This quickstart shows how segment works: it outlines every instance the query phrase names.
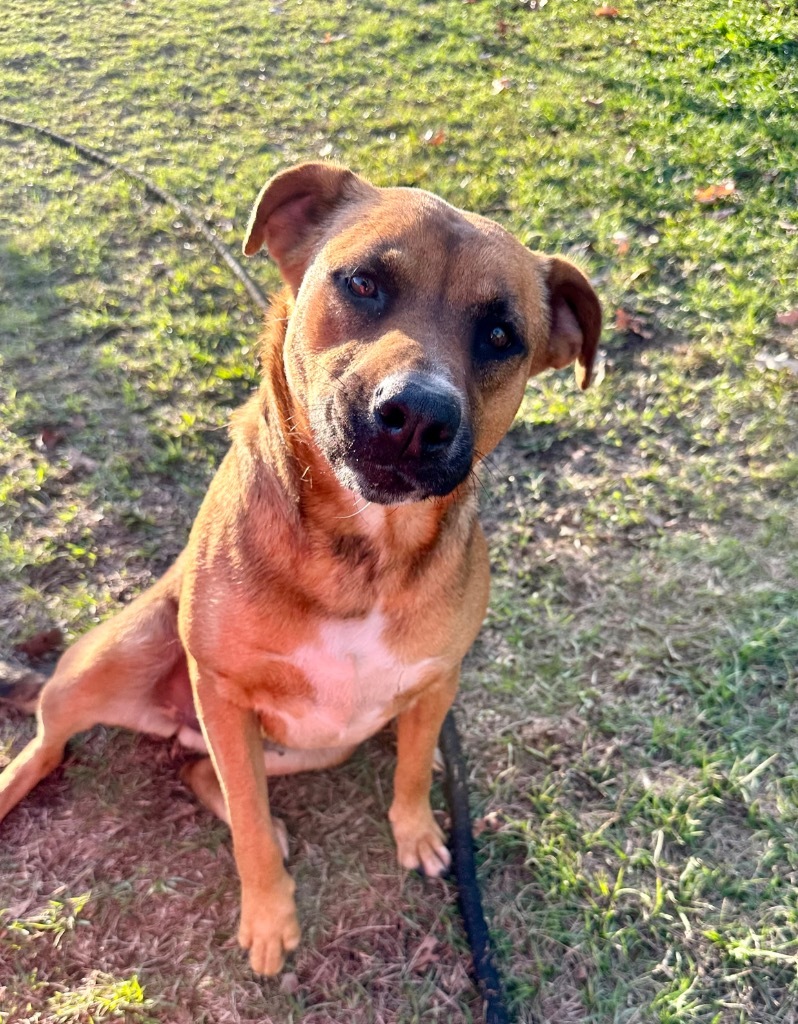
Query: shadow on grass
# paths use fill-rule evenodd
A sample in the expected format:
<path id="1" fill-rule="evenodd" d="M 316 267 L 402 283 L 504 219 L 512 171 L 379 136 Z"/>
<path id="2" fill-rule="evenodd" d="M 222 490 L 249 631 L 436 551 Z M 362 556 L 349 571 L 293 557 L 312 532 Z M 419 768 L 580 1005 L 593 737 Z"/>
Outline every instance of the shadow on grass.
<path id="1" fill-rule="evenodd" d="M 168 566 L 183 546 L 208 475 L 190 462 L 177 467 L 166 453 L 157 415 L 157 401 L 148 396 L 148 368 L 125 366 L 125 355 L 138 341 L 124 309 L 98 317 L 98 326 L 85 328 L 74 315 L 87 309 L 99 278 L 124 288 L 112 258 L 104 261 L 97 275 L 86 274 L 56 240 L 30 254 L 15 239 L 0 239 L 0 357 L 2 361 L 0 455 L 7 468 L 3 486 L 3 567 L 10 581 L 0 602 L 0 633 L 10 645 L 27 632 L 48 627 L 46 605 L 58 594 L 71 594 L 70 601 L 86 604 L 98 589 L 117 601 L 132 596 Z M 86 280 L 87 305 L 80 310 L 64 298 L 63 285 Z M 214 445 L 220 458 L 227 440 L 222 431 L 199 443 Z"/>

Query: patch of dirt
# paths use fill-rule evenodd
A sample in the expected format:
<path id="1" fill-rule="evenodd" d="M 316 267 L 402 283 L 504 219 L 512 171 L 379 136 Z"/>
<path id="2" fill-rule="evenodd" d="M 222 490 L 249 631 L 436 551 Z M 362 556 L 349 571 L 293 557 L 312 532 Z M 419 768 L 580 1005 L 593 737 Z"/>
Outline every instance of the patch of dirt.
<path id="1" fill-rule="evenodd" d="M 306 935 L 289 967 L 296 981 L 287 987 L 253 978 L 235 939 L 239 904 L 238 886 L 227 829 L 199 807 L 177 778 L 186 755 L 163 743 L 99 728 L 75 743 L 63 767 L 42 783 L 6 820 L 0 857 L 0 907 L 6 907 L 0 932 L 0 994 L 13 1016 L 29 1004 L 48 1021 L 47 998 L 63 987 L 76 987 L 97 970 L 119 978 L 136 973 L 153 1005 L 146 1013 L 169 1024 L 185 1021 L 282 1021 L 340 1021 L 339 1007 L 349 1005 L 352 1021 L 394 1020 L 397 1006 L 412 996 L 425 1013 L 452 1021 L 464 1020 L 460 1006 L 469 1006 L 476 1017 L 478 1002 L 469 977 L 470 959 L 461 934 L 450 883 L 403 874 L 396 866 L 386 818 L 392 760 L 392 737 L 380 736 L 348 765 L 328 773 L 273 780 L 270 787 L 273 809 L 287 823 L 291 839 L 290 869 L 298 881 L 298 905 Z M 69 918 L 69 900 L 88 892 L 92 896 L 57 940 L 57 930 L 36 926 L 57 906 L 56 917 Z M 0 737 L 19 732 L 19 720 L 3 719 Z"/>

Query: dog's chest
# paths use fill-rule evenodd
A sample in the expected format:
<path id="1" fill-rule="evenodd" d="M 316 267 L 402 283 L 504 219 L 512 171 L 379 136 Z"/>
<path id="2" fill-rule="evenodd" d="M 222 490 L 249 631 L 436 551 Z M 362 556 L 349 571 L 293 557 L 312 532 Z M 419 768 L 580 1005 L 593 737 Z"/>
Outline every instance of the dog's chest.
<path id="1" fill-rule="evenodd" d="M 300 645 L 290 654 L 281 656 L 280 661 L 289 664 L 301 674 L 309 689 L 305 699 L 262 709 L 273 717 L 277 717 L 285 731 L 278 741 L 289 747 L 339 746 L 359 743 L 379 729 L 401 707 L 402 701 L 434 672 L 439 658 L 426 658 L 410 663 L 402 659 L 385 641 L 385 615 L 374 610 L 366 619 L 329 621 L 322 626 L 312 640 Z"/>

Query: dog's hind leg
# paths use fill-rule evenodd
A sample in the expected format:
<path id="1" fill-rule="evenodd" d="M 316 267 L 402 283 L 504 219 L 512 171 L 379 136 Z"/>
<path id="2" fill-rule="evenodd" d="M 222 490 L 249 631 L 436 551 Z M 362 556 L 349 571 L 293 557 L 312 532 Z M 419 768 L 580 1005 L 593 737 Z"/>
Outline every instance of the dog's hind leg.
<path id="1" fill-rule="evenodd" d="M 290 750 L 282 751 L 270 748 L 263 750 L 267 776 L 294 774 L 304 771 L 322 770 L 340 764 L 351 756 L 355 748 L 349 746 L 331 749 L 305 750 Z M 186 765 L 181 772 L 181 777 L 204 806 L 228 825 L 230 821 L 222 790 L 210 758 L 203 758 Z M 272 817 L 272 823 L 285 860 L 288 856 L 288 836 L 286 828 L 281 819 Z"/>
<path id="2" fill-rule="evenodd" d="M 181 724 L 175 711 L 158 703 L 158 695 L 172 676 L 180 675 L 184 654 L 176 630 L 178 574 L 176 565 L 156 585 L 114 617 L 89 632 L 64 653 L 54 673 L 41 690 L 37 710 L 38 726 L 36 735 L 0 775 L 0 820 L 61 762 L 68 739 L 98 724 L 124 727 L 161 736 L 173 735 Z"/>

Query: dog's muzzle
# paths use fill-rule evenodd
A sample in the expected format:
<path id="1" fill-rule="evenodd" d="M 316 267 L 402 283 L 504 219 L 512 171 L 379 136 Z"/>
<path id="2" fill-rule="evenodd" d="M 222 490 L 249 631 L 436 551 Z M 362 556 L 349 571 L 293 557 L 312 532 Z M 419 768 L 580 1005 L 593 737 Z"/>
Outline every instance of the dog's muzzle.
<path id="1" fill-rule="evenodd" d="M 471 469 L 473 458 L 473 436 L 467 418 L 463 397 L 446 379 L 435 374 L 414 372 L 389 376 L 374 389 L 368 408 L 351 414 L 351 440 L 344 458 L 347 485 L 353 486 L 365 499 L 382 504 L 390 504 L 449 494 L 465 479 Z"/>

